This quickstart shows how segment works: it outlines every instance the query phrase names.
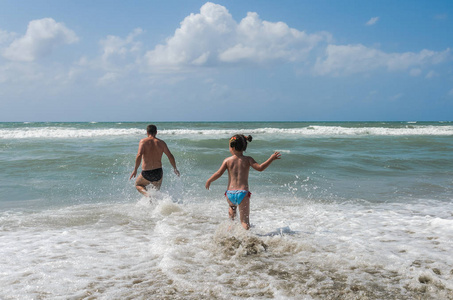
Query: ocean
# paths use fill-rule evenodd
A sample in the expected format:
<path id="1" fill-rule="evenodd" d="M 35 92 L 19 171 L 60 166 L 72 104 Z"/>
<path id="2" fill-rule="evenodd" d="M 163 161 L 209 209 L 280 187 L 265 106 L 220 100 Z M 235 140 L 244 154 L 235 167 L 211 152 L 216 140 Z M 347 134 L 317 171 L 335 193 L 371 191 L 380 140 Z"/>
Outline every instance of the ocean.
<path id="1" fill-rule="evenodd" d="M 175 175 L 167 158 L 163 157 L 164 178 L 161 191 L 152 191 L 152 203 L 138 193 L 129 177 L 132 172 L 139 141 L 146 136 L 146 123 L 93 123 L 0 123 L 0 299 L 453 299 L 453 122 L 179 122 L 157 123 L 159 137 L 165 141 L 175 157 L 181 177 Z M 264 172 L 250 171 L 251 208 L 250 212 L 251 230 L 244 231 L 238 221 L 228 220 L 228 206 L 224 196 L 228 178 L 227 173 L 212 184 L 209 192 L 203 185 L 229 154 L 228 139 L 237 132 L 254 136 L 246 152 L 261 164 L 275 151 L 282 152 L 282 159 L 274 161 Z"/>

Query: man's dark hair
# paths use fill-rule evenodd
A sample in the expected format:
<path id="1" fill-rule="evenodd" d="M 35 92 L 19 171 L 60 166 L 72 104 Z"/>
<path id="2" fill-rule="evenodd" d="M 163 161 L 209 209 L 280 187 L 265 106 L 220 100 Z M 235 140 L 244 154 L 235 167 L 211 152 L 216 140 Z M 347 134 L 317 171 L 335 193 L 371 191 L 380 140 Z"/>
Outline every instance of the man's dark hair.
<path id="1" fill-rule="evenodd" d="M 157 127 L 154 125 L 148 125 L 147 128 L 147 133 L 152 136 L 156 136 L 157 132 Z"/>

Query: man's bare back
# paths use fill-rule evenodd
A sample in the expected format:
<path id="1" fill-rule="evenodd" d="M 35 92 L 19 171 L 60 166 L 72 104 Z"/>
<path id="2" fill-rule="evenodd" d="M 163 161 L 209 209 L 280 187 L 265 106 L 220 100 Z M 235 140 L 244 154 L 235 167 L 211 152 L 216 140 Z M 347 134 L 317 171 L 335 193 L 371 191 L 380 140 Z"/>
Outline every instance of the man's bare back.
<path id="1" fill-rule="evenodd" d="M 141 140 L 139 144 L 139 148 L 138 152 L 142 154 L 142 170 L 151 170 L 163 167 L 161 159 L 166 147 L 168 150 L 166 143 L 159 139 L 155 137 L 148 137 Z"/>

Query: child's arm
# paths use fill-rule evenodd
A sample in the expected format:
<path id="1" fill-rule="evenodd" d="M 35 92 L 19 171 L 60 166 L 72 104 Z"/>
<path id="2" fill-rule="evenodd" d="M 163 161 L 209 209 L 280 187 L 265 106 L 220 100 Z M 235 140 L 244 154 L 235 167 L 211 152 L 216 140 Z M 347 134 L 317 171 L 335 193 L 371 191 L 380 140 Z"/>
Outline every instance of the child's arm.
<path id="1" fill-rule="evenodd" d="M 221 177 L 227 168 L 227 164 L 225 159 L 218 171 L 213 174 L 206 182 L 205 186 L 209 191 L 210 184 L 214 181 Z"/>
<path id="2" fill-rule="evenodd" d="M 280 152 L 275 152 L 270 156 L 268 160 L 261 164 L 258 164 L 252 157 L 251 160 L 252 160 L 251 165 L 252 168 L 260 172 L 264 171 L 274 160 L 282 158 Z"/>

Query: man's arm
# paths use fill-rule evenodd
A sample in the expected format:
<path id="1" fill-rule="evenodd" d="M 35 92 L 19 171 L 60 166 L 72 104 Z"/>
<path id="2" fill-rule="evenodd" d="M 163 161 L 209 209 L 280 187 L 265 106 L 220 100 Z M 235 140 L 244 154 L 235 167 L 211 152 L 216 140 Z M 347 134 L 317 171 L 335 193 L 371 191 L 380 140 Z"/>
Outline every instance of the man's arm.
<path id="1" fill-rule="evenodd" d="M 178 170 L 176 166 L 176 162 L 174 157 L 167 146 L 165 142 L 164 143 L 164 152 L 168 158 L 171 164 L 174 169 L 174 173 L 178 176 L 180 176 L 180 172 Z"/>
<path id="2" fill-rule="evenodd" d="M 140 142 L 139 145 L 138 153 L 137 153 L 136 157 L 134 170 L 131 175 L 130 178 L 131 180 L 134 177 L 136 177 L 137 171 L 140 165 L 142 160 L 142 156 L 143 144 L 144 143 Z"/>

